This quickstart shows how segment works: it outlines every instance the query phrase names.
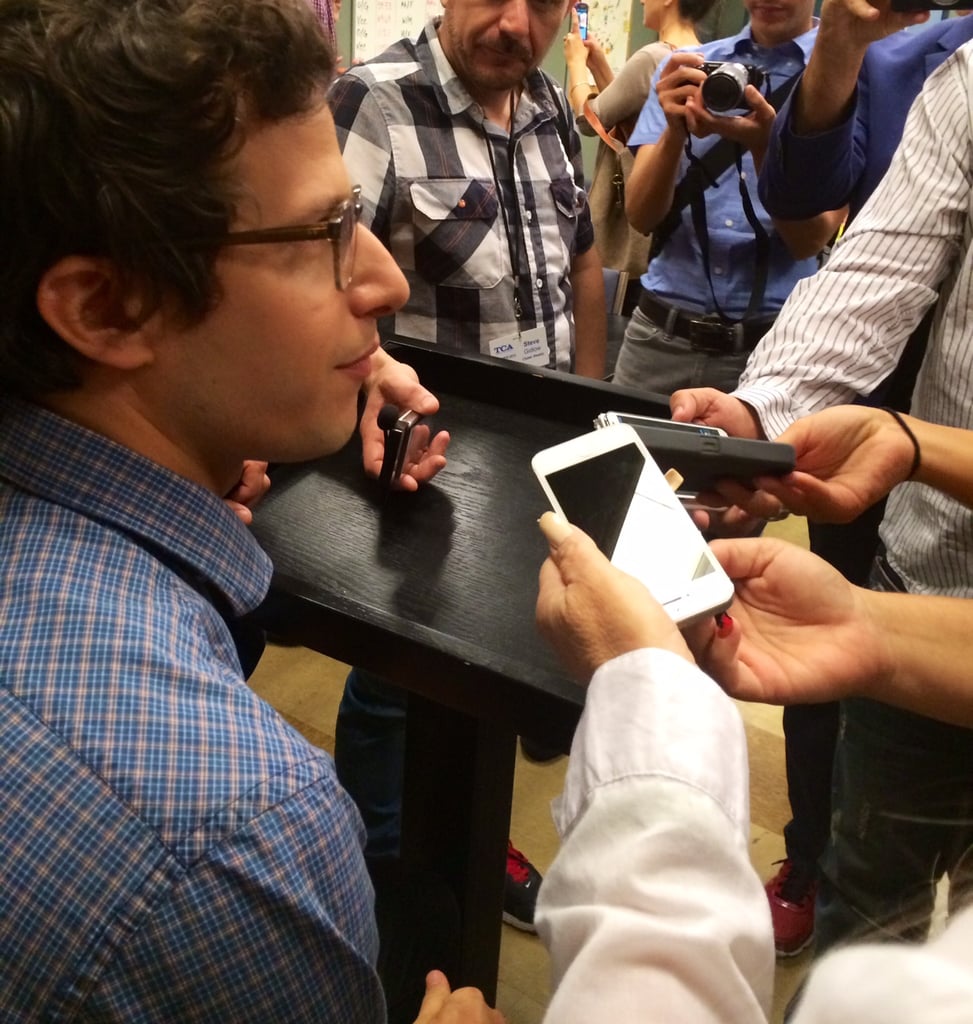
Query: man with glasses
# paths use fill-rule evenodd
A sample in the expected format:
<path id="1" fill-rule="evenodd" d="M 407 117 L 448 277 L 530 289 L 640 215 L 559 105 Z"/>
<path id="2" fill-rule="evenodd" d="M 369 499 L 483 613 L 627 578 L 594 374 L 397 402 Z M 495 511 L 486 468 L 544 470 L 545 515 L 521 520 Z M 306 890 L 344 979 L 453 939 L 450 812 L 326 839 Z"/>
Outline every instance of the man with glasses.
<path id="1" fill-rule="evenodd" d="M 268 591 L 272 565 L 222 496 L 235 493 L 245 460 L 303 461 L 338 449 L 355 430 L 359 393 L 368 392 L 366 452 L 382 459 L 375 409 L 390 400 L 434 413 L 437 402 L 405 368 L 380 352 L 374 324 L 406 299 L 406 282 L 380 243 L 356 225 L 361 206 L 344 169 L 325 97 L 335 60 L 304 0 L 0 0 L 0 489 L 0 745 L 0 860 L 5 868 L 0 914 L 0 1005 L 8 1018 L 174 1021 L 386 1021 L 380 966 L 398 951 L 379 950 L 372 890 L 362 856 L 360 819 L 325 753 L 311 746 L 251 692 L 244 681 L 261 648 L 242 620 Z M 442 442 L 411 471 L 412 486 L 443 465 Z M 497 1018 L 469 989 L 458 1001 L 483 1023 Z M 389 1008 L 389 1019 L 413 1020 L 423 992 L 418 997 Z M 453 1003 L 442 975 L 432 975 L 430 1003 Z M 414 926 L 408 954 L 425 944 L 429 930 Z M 426 969 L 443 965 L 425 950 Z"/>
<path id="2" fill-rule="evenodd" d="M 442 17 L 431 21 L 416 39 L 404 39 L 336 80 L 329 97 L 347 167 L 362 184 L 363 220 L 388 248 L 410 283 L 409 301 L 378 325 L 383 338 L 420 339 L 446 349 L 500 357 L 600 378 L 605 372 L 606 314 L 601 261 L 596 249 L 585 191 L 580 142 L 562 89 L 538 66 L 561 30 L 572 0 L 447 0 Z M 361 808 L 368 831 L 368 854 L 378 862 L 396 858 L 399 846 L 401 781 L 405 723 L 405 695 L 367 672 L 351 671 L 336 725 L 336 756 L 340 778 Z M 503 919 L 518 928 L 533 931 L 533 910 L 542 876 L 516 847 L 509 843 Z M 525 750 L 541 761 L 557 755 L 528 741 Z"/>

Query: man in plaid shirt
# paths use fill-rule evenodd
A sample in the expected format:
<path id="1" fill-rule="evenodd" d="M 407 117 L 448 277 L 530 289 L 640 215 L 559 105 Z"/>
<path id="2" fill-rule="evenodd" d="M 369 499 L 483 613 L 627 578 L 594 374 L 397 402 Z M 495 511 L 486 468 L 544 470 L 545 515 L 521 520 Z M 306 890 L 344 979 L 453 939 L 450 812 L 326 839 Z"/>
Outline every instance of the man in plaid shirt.
<path id="1" fill-rule="evenodd" d="M 566 17 L 571 0 L 450 0 L 441 18 L 430 22 L 415 40 L 403 39 L 375 58 L 346 72 L 332 87 L 331 103 L 346 164 L 362 188 L 365 222 L 387 246 L 409 282 L 411 296 L 404 307 L 379 325 L 384 337 L 418 338 L 455 350 L 493 355 L 596 377 L 604 375 L 606 317 L 601 263 L 595 247 L 585 192 L 579 140 L 562 91 L 538 66 Z"/>

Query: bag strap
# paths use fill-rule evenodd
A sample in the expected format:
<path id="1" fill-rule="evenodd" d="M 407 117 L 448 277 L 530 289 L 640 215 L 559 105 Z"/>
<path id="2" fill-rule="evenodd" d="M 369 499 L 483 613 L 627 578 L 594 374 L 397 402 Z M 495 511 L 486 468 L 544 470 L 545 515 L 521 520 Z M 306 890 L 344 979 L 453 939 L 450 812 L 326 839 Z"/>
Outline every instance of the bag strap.
<path id="1" fill-rule="evenodd" d="M 657 255 L 680 224 L 683 210 L 693 202 L 694 196 L 702 194 L 708 188 L 717 186 L 718 178 L 736 162 L 737 144 L 729 139 L 721 139 L 692 163 L 675 189 L 672 203 L 668 212 L 653 231 L 653 241 L 650 258 Z M 803 69 L 789 78 L 766 98 L 776 111 L 783 103 L 802 74 Z"/>
<path id="2" fill-rule="evenodd" d="M 591 106 L 590 97 L 584 101 L 583 114 L 588 122 L 602 141 L 618 155 L 626 149 L 625 143 L 615 138 L 606 130 L 597 114 Z"/>
<path id="3" fill-rule="evenodd" d="M 755 236 L 754 281 L 748 306 L 742 319 L 745 321 L 758 314 L 762 305 L 768 277 L 770 246 L 769 236 L 756 215 L 743 175 L 742 161 L 743 149 L 737 144 L 736 163 L 741 200 L 746 218 Z M 715 310 L 723 320 L 731 320 L 721 307 L 715 293 L 710 264 L 708 223 L 706 215 L 705 192 L 700 192 L 691 197 L 692 221 L 699 245 L 704 268 Z M 689 152 L 690 160 L 697 159 Z"/>

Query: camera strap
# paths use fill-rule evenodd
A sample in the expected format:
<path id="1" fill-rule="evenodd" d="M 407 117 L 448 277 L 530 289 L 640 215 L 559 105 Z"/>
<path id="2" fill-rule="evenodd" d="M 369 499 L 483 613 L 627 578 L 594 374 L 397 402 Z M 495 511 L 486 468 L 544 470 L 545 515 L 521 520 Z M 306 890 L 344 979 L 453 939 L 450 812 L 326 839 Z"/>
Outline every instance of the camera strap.
<path id="1" fill-rule="evenodd" d="M 687 151 L 690 156 L 690 166 L 675 188 L 670 209 L 654 230 L 650 259 L 659 253 L 680 224 L 683 210 L 691 204 L 694 194 L 702 196 L 707 188 L 717 187 L 718 178 L 738 160 L 738 144 L 726 139 L 721 139 L 713 145 L 700 157 L 692 155 L 687 137 Z M 803 69 L 789 78 L 767 96 L 768 102 L 778 111 L 803 73 Z"/>
<path id="2" fill-rule="evenodd" d="M 739 190 L 745 215 L 754 233 L 755 242 L 754 280 L 748 305 L 743 317 L 744 321 L 758 314 L 764 298 L 769 268 L 770 238 L 756 215 L 743 174 L 742 162 L 743 150 L 738 144 L 734 144 Z M 731 320 L 721 307 L 715 293 L 712 277 L 709 250 L 709 238 L 704 189 L 693 195 L 690 200 L 692 219 L 699 245 L 715 311 L 724 320 Z M 687 138 L 687 153 L 691 161 L 697 160 L 690 150 L 690 144 Z"/>

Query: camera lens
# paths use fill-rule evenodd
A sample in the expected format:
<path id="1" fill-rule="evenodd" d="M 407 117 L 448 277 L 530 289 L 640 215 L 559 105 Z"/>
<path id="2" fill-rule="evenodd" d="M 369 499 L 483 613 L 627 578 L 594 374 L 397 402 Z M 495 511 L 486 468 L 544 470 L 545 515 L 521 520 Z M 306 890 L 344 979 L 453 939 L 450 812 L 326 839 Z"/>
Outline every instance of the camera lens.
<path id="1" fill-rule="evenodd" d="M 710 74 L 700 87 L 700 94 L 705 108 L 714 113 L 722 113 L 740 107 L 743 103 L 743 93 L 749 81 L 749 75 L 746 66 L 732 62 L 726 62 Z"/>

